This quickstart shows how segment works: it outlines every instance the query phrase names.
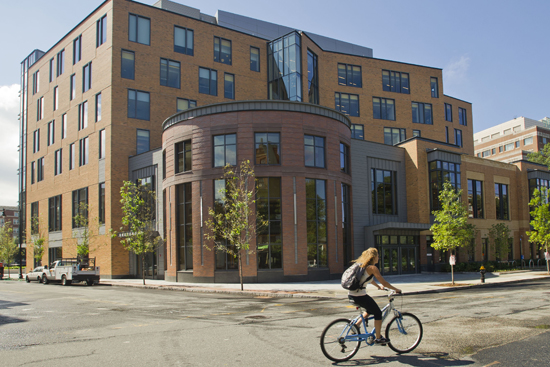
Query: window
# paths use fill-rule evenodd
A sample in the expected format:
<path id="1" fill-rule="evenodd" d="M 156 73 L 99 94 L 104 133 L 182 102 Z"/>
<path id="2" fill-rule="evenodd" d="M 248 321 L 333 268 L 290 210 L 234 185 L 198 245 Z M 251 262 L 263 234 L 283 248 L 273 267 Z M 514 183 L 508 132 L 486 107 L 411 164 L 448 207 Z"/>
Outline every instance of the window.
<path id="1" fill-rule="evenodd" d="M 235 99 L 235 77 L 233 74 L 225 73 L 224 76 L 224 98 L 229 99 Z"/>
<path id="2" fill-rule="evenodd" d="M 520 141 L 519 140 L 515 142 L 515 148 L 519 148 L 520 146 Z"/>
<path id="3" fill-rule="evenodd" d="M 53 81 L 55 73 L 55 65 L 54 58 L 51 58 L 49 61 L 49 81 L 50 83 Z"/>
<path id="4" fill-rule="evenodd" d="M 193 56 L 194 52 L 194 31 L 190 29 L 174 26 L 174 52 L 176 52 L 188 55 Z"/>
<path id="5" fill-rule="evenodd" d="M 37 182 L 43 181 L 44 179 L 44 157 L 43 157 L 37 160 Z"/>
<path id="6" fill-rule="evenodd" d="M 466 111 L 464 108 L 460 108 L 459 106 L 458 110 L 459 114 L 459 124 L 462 125 L 467 126 L 467 118 Z"/>
<path id="7" fill-rule="evenodd" d="M 392 99 L 381 98 L 373 97 L 373 118 L 378 119 L 395 120 L 395 101 Z"/>
<path id="8" fill-rule="evenodd" d="M 468 218 L 484 218 L 483 211 L 483 202 L 482 185 L 482 181 L 468 179 Z"/>
<path id="9" fill-rule="evenodd" d="M 75 216 L 79 215 L 85 218 L 88 218 L 88 187 L 72 191 L 72 228 L 79 228 L 77 227 L 80 223 L 75 222 Z"/>
<path id="10" fill-rule="evenodd" d="M 449 129 L 446 125 L 445 129 L 446 143 L 449 143 Z"/>
<path id="11" fill-rule="evenodd" d="M 430 104 L 424 103 L 412 102 L 412 122 L 414 123 L 429 124 L 433 124 L 432 109 L 432 105 Z"/>
<path id="12" fill-rule="evenodd" d="M 253 71 L 259 72 L 260 70 L 260 52 L 259 48 L 254 47 L 250 47 L 250 70 Z"/>
<path id="13" fill-rule="evenodd" d="M 191 140 L 181 142 L 175 144 L 175 150 L 176 162 L 175 169 L 175 173 L 179 173 L 192 170 L 192 147 Z"/>
<path id="14" fill-rule="evenodd" d="M 463 147 L 462 135 L 462 131 L 458 129 L 456 129 L 454 130 L 455 134 L 455 145 L 460 146 L 458 147 Z"/>
<path id="15" fill-rule="evenodd" d="M 33 153 L 37 153 L 40 149 L 40 129 L 38 129 L 33 132 Z"/>
<path id="16" fill-rule="evenodd" d="M 279 100 L 302 101 L 302 87 L 301 83 L 302 77 L 300 36 L 296 31 L 279 38 L 268 43 L 267 57 L 268 91 L 268 99 L 273 100 Z"/>
<path id="17" fill-rule="evenodd" d="M 387 70 L 382 70 L 383 91 L 397 92 L 398 93 L 410 94 L 409 78 L 409 74 L 405 73 Z"/>
<path id="18" fill-rule="evenodd" d="M 89 163 L 89 139 L 87 136 L 86 138 L 80 139 L 80 145 L 79 149 L 80 155 L 79 166 L 83 166 Z"/>
<path id="19" fill-rule="evenodd" d="M 54 144 L 55 130 L 55 121 L 52 121 L 48 123 L 48 140 L 47 145 L 49 146 L 53 144 Z"/>
<path id="20" fill-rule="evenodd" d="M 66 113 L 62 115 L 61 122 L 61 139 L 63 139 L 66 137 L 67 131 L 67 115 Z"/>
<path id="21" fill-rule="evenodd" d="M 55 112 L 58 108 L 59 102 L 59 90 L 58 86 L 55 86 L 53 92 L 53 109 Z"/>
<path id="22" fill-rule="evenodd" d="M 81 60 L 82 50 L 82 45 L 81 43 L 82 39 L 82 35 L 79 35 L 73 42 L 73 65 L 80 61 Z"/>
<path id="23" fill-rule="evenodd" d="M 74 74 L 73 73 L 70 77 L 70 100 L 73 100 L 76 96 L 76 75 Z"/>
<path id="24" fill-rule="evenodd" d="M 62 196 L 58 195 L 49 199 L 49 211 L 48 226 L 50 232 L 57 231 L 62 231 Z"/>
<path id="25" fill-rule="evenodd" d="M 281 149 L 280 144 L 280 133 L 255 133 L 255 165 L 278 165 L 281 163 L 280 160 Z"/>
<path id="26" fill-rule="evenodd" d="M 413 137 L 421 137 L 421 131 L 419 130 L 413 130 Z"/>
<path id="27" fill-rule="evenodd" d="M 164 180 L 166 177 L 166 150 L 163 150 L 162 163 L 162 179 Z"/>
<path id="28" fill-rule="evenodd" d="M 129 41 L 143 44 L 150 45 L 150 19 L 134 14 L 129 14 Z"/>
<path id="29" fill-rule="evenodd" d="M 365 140 L 364 139 L 364 126 L 359 124 L 351 124 L 351 137 L 355 139 Z"/>
<path id="30" fill-rule="evenodd" d="M 185 99 L 181 98 L 177 98 L 177 112 L 183 111 L 188 109 L 195 108 L 197 105 L 197 101 L 193 100 Z"/>
<path id="31" fill-rule="evenodd" d="M 430 79 L 431 91 L 431 97 L 433 98 L 437 98 L 439 97 L 438 86 L 438 78 L 434 77 L 431 77 Z"/>
<path id="32" fill-rule="evenodd" d="M 192 193 L 192 187 L 191 183 L 176 185 L 177 195 L 176 199 L 178 204 L 177 217 L 178 228 L 176 232 L 178 247 L 179 270 L 189 270 L 193 269 L 193 242 Z"/>
<path id="33" fill-rule="evenodd" d="M 533 137 L 529 137 L 529 138 L 524 139 L 523 144 L 524 145 L 529 145 L 533 143 Z"/>
<path id="34" fill-rule="evenodd" d="M 148 92 L 144 92 L 128 89 L 128 118 L 133 118 L 145 120 L 150 120 L 150 97 Z"/>
<path id="35" fill-rule="evenodd" d="M 76 158 L 75 143 L 71 143 L 73 144 L 70 144 L 69 159 L 69 169 L 71 170 L 75 168 L 76 164 Z"/>
<path id="36" fill-rule="evenodd" d="M 199 93 L 207 94 L 217 96 L 217 71 L 215 70 L 199 67 Z"/>
<path id="37" fill-rule="evenodd" d="M 96 23 L 96 47 L 98 47 L 105 43 L 107 39 L 107 17 L 105 14 L 103 17 L 99 19 Z"/>
<path id="38" fill-rule="evenodd" d="M 499 146 L 499 147 L 498 150 L 499 148 L 499 153 L 503 152 L 503 146 Z"/>
<path id="39" fill-rule="evenodd" d="M 106 157 L 105 153 L 106 151 L 105 146 L 106 142 L 106 138 L 105 129 L 101 129 L 99 133 L 99 159 L 102 159 Z"/>
<path id="40" fill-rule="evenodd" d="M 150 132 L 149 130 L 137 129 L 136 151 L 136 154 L 140 154 L 146 152 L 150 150 Z"/>
<path id="41" fill-rule="evenodd" d="M 504 151 L 506 151 L 513 150 L 514 148 L 514 143 L 510 143 L 505 145 L 504 146 Z"/>
<path id="42" fill-rule="evenodd" d="M 214 141 L 214 167 L 223 167 L 228 164 L 232 165 L 236 165 L 236 134 L 229 134 L 225 135 L 218 135 L 213 137 Z"/>
<path id="43" fill-rule="evenodd" d="M 55 177 L 57 175 L 60 175 L 62 172 L 62 149 L 60 149 L 55 151 L 54 173 Z"/>
<path id="44" fill-rule="evenodd" d="M 308 267 L 325 267 L 328 265 L 327 258 L 327 221 L 326 198 L 326 184 L 325 180 L 309 179 L 306 178 L 306 186 L 307 240 L 307 249 Z"/>
<path id="45" fill-rule="evenodd" d="M 372 209 L 372 213 L 374 214 L 397 215 L 397 188 L 396 181 L 397 173 L 394 171 L 382 170 L 373 168 L 371 171 L 371 187 Z"/>
<path id="46" fill-rule="evenodd" d="M 85 129 L 88 125 L 88 105 L 87 101 L 82 102 L 84 103 L 79 104 L 78 111 L 78 129 L 79 131 Z"/>
<path id="47" fill-rule="evenodd" d="M 214 61 L 230 65 L 232 64 L 232 48 L 231 41 L 223 38 L 218 37 L 214 37 Z"/>
<path id="48" fill-rule="evenodd" d="M 309 103 L 319 104 L 319 97 L 318 64 L 317 55 L 308 49 L 307 52 L 308 79 L 308 97 Z"/>
<path id="49" fill-rule="evenodd" d="M 100 224 L 104 224 L 105 222 L 105 182 L 99 184 L 99 191 L 98 195 L 99 199 L 99 213 L 98 220 Z"/>
<path id="50" fill-rule="evenodd" d="M 359 117 L 359 97 L 358 95 L 342 93 L 335 92 L 335 109 L 347 115 Z"/>
<path id="51" fill-rule="evenodd" d="M 38 234 L 39 230 L 39 202 L 33 202 L 35 203 L 31 203 L 31 234 Z"/>
<path id="52" fill-rule="evenodd" d="M 226 184 L 224 179 L 214 180 L 214 210 L 217 214 L 223 212 L 224 208 L 226 192 Z M 216 269 L 221 269 L 226 270 L 235 269 L 235 271 L 238 267 L 236 260 L 234 256 L 228 256 L 226 252 L 220 251 L 216 251 Z M 235 246 L 227 242 L 225 239 L 219 238 L 218 240 L 228 247 L 231 251 L 235 251 Z"/>
<path id="53" fill-rule="evenodd" d="M 56 73 L 57 77 L 58 77 L 63 74 L 64 70 L 64 50 L 61 50 L 61 51 L 57 53 L 57 64 Z"/>
<path id="54" fill-rule="evenodd" d="M 340 143 L 340 168 L 341 172 L 350 174 L 349 173 L 349 148 L 346 144 L 342 143 Z"/>
<path id="55" fill-rule="evenodd" d="M 449 122 L 452 122 L 452 105 L 445 103 L 445 120 Z"/>
<path id="56" fill-rule="evenodd" d="M 160 85 L 175 88 L 180 88 L 180 63 L 176 61 L 160 58 Z"/>
<path id="57" fill-rule="evenodd" d="M 130 79 L 134 80 L 135 76 L 135 53 L 132 51 L 122 50 L 121 67 L 121 77 L 123 78 Z"/>
<path id="58" fill-rule="evenodd" d="M 83 67 L 83 93 L 89 90 L 92 86 L 92 63 L 90 62 Z"/>
<path id="59" fill-rule="evenodd" d="M 346 64 L 338 63 L 338 85 L 345 85 L 353 87 L 362 87 L 361 72 L 361 67 L 356 65 L 350 65 Z"/>
<path id="60" fill-rule="evenodd" d="M 350 194 L 351 190 L 349 185 L 342 183 L 341 186 L 341 190 L 342 230 L 342 241 L 344 253 L 344 263 L 348 263 L 351 258 L 351 234 L 350 201 Z"/>
<path id="61" fill-rule="evenodd" d="M 385 127 L 384 130 L 384 144 L 390 145 L 394 145 L 406 139 L 406 129 Z"/>
<path id="62" fill-rule="evenodd" d="M 32 93 L 33 95 L 39 92 L 39 70 L 34 73 L 33 72 L 33 76 Z"/>
<path id="63" fill-rule="evenodd" d="M 101 121 L 102 100 L 102 96 L 101 93 L 100 93 L 95 96 L 95 122 L 97 122 Z"/>
<path id="64" fill-rule="evenodd" d="M 491 154 L 494 155 L 496 154 L 496 148 L 494 148 L 491 150 Z"/>
<path id="65" fill-rule="evenodd" d="M 508 185 L 505 184 L 495 183 L 495 197 L 496 215 L 496 219 L 505 220 L 510 220 L 509 214 L 508 193 Z"/>
<path id="66" fill-rule="evenodd" d="M 36 163 L 34 160 L 32 163 L 31 161 L 31 184 L 34 184 L 35 182 Z"/>
<path id="67" fill-rule="evenodd" d="M 305 161 L 305 166 L 314 167 L 325 168 L 325 138 L 321 137 L 308 135 L 304 135 Z"/>
<path id="68" fill-rule="evenodd" d="M 39 121 L 43 118 L 44 114 L 44 97 L 40 97 L 37 101 L 37 121 Z"/>
<path id="69" fill-rule="evenodd" d="M 458 163 L 454 163 L 437 160 L 429 162 L 430 195 L 430 201 L 431 211 L 440 209 L 439 194 L 443 187 L 443 182 L 450 182 L 453 187 L 458 191 L 461 187 L 461 165 Z"/>
<path id="70" fill-rule="evenodd" d="M 271 269 L 282 268 L 282 232 L 281 177 L 261 177 L 257 179 L 256 204 L 256 212 L 261 219 L 267 222 L 267 226 L 258 227 L 257 237 L 258 269 Z"/>

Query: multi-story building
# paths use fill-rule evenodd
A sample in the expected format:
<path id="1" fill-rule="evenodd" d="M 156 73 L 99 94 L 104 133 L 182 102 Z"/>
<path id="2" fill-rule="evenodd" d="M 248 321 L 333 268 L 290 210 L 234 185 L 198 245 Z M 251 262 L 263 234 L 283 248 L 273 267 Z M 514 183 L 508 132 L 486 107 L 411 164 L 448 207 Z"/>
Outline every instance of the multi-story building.
<path id="1" fill-rule="evenodd" d="M 0 226 L 8 225 L 12 228 L 14 237 L 17 238 L 19 237 L 19 228 L 20 224 L 19 207 L 15 206 L 0 206 Z"/>
<path id="2" fill-rule="evenodd" d="M 251 243 L 256 250 L 246 256 L 245 275 L 249 281 L 280 281 L 330 278 L 341 273 L 350 260 L 366 248 L 375 245 L 381 249 L 381 270 L 385 273 L 405 273 L 436 269 L 441 255 L 429 249 L 431 213 L 437 206 L 437 193 L 446 178 L 457 187 L 463 187 L 471 201 L 472 220 L 482 224 L 477 249 L 469 258 L 479 261 L 487 257 L 485 229 L 497 220 L 508 220 L 516 238 L 510 253 L 517 257 L 524 249 L 520 246 L 527 224 L 527 165 L 523 162 L 513 165 L 483 160 L 474 157 L 472 108 L 470 103 L 444 95 L 442 69 L 374 58 L 372 49 L 222 11 L 212 16 L 174 2 L 162 0 L 151 6 L 128 0 L 107 0 L 46 52 L 35 50 L 22 64 L 21 204 L 26 220 L 27 239 L 42 233 L 49 241 L 44 261 L 75 256 L 78 231 L 72 220 L 82 202 L 87 204 L 94 233 L 91 255 L 96 257 L 104 277 L 123 277 L 141 273 L 140 263 L 106 232 L 121 227 L 120 188 L 124 180 L 140 181 L 157 191 L 157 229 L 166 242 L 148 261 L 147 275 L 187 281 L 233 281 L 236 277 L 234 262 L 224 254 L 205 250 L 203 223 L 217 196 L 223 165 L 247 159 L 253 162 L 262 190 L 258 190 L 259 209 L 269 217 L 269 235 L 263 233 Z M 525 185 L 525 192 L 511 189 Z"/>

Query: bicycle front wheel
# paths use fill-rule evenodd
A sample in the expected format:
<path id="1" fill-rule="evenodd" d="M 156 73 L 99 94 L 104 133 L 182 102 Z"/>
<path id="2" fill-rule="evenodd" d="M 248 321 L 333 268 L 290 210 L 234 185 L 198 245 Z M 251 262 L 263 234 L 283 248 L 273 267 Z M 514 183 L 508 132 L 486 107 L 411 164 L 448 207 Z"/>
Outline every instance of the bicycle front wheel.
<path id="1" fill-rule="evenodd" d="M 356 325 L 350 325 L 350 319 L 337 319 L 330 323 L 323 331 L 321 335 L 320 342 L 321 349 L 324 355 L 329 359 L 336 362 L 346 361 L 353 357 L 357 352 L 360 346 L 360 339 L 350 340 L 348 336 L 359 334 L 359 330 Z M 349 339 L 345 339 L 347 335 Z"/>
<path id="2" fill-rule="evenodd" d="M 414 315 L 409 313 L 402 313 L 400 317 L 394 317 L 387 326 L 385 337 L 391 341 L 388 344 L 392 350 L 398 353 L 406 353 L 410 352 L 416 348 L 422 339 L 423 333 L 422 325 L 418 318 Z"/>

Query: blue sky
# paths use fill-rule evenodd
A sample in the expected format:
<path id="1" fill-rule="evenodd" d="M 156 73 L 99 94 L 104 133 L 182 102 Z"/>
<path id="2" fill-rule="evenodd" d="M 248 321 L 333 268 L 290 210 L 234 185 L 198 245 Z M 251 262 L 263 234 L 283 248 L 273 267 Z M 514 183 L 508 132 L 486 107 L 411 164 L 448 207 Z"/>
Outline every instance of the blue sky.
<path id="1" fill-rule="evenodd" d="M 538 119 L 549 116 L 550 54 L 547 16 L 550 12 L 550 1 L 544 0 L 425 0 L 421 1 L 407 0 L 290 1 L 244 0 L 235 1 L 209 0 L 175 0 L 186 5 L 200 9 L 204 13 L 212 15 L 219 9 L 315 33 L 372 48 L 374 57 L 441 68 L 444 76 L 444 94 L 473 103 L 474 132 L 520 116 Z M 0 60 L 0 127 L 2 131 L 0 142 L 4 154 L 0 155 L 0 205 L 17 205 L 17 124 L 20 63 L 33 49 L 47 50 L 100 4 L 102 0 L 20 0 L 0 2 L 0 14 L 4 14 L 0 26 L 2 53 Z M 141 0 L 147 4 L 153 4 L 157 0 Z"/>

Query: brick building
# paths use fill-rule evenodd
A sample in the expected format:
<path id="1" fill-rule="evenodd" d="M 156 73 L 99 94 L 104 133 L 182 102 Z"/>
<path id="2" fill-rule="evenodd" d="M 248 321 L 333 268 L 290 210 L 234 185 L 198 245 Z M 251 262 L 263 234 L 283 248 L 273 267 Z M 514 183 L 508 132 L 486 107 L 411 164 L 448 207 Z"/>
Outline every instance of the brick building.
<path id="1" fill-rule="evenodd" d="M 442 69 L 374 58 L 372 49 L 222 11 L 212 16 L 174 2 L 162 0 L 151 6 L 128 0 L 106 0 L 45 53 L 36 49 L 22 63 L 22 83 L 20 197 L 22 218 L 29 238 L 39 233 L 47 238 L 48 250 L 43 261 L 75 256 L 78 231 L 72 224 L 79 203 L 87 203 L 94 233 L 91 255 L 96 257 L 104 277 L 124 277 L 141 273 L 140 262 L 106 233 L 121 226 L 120 189 L 124 180 L 140 181 L 157 191 L 157 229 L 165 239 L 165 246 L 147 260 L 147 276 L 188 281 L 232 281 L 237 278 L 230 260 L 220 254 L 204 252 L 201 221 L 216 198 L 214 187 L 221 174 L 217 154 L 223 152 L 223 162 L 245 159 L 255 161 L 258 178 L 281 195 L 263 198 L 282 209 L 273 220 L 274 235 L 261 241 L 258 252 L 246 261 L 247 281 L 281 281 L 331 278 L 340 274 L 351 258 L 375 243 L 382 251 L 381 268 L 384 273 L 407 273 L 436 268 L 433 259 L 440 256 L 427 248 L 433 198 L 445 177 L 466 190 L 470 181 L 484 182 L 485 216 L 473 219 L 486 228 L 494 218 L 494 184 L 508 185 L 506 200 L 510 200 L 508 220 L 514 232 L 517 256 L 526 226 L 527 162 L 508 165 L 474 158 L 472 107 L 470 103 L 444 95 Z M 323 192 L 327 212 L 311 220 L 306 214 L 308 200 L 322 200 L 307 195 L 312 186 Z M 308 229 L 315 221 L 316 239 L 310 241 Z M 176 207 L 191 211 L 189 216 L 177 214 Z M 508 188 L 524 185 L 526 194 Z M 485 239 L 483 230 L 477 243 L 480 250 Z M 38 218 L 38 226 L 31 229 L 31 218 Z"/>

